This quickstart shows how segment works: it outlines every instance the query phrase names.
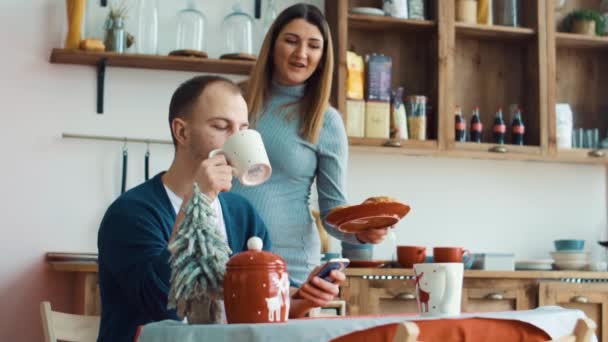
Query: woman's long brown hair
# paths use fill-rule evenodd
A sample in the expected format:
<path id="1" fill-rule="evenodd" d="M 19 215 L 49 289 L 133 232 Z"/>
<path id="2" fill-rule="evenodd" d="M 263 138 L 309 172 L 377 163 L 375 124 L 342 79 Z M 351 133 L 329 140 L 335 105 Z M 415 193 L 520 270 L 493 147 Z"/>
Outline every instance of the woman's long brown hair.
<path id="1" fill-rule="evenodd" d="M 284 10 L 277 18 L 271 26 L 265 38 L 258 57 L 258 61 L 252 71 L 247 87 L 246 98 L 250 114 L 250 120 L 253 126 L 264 110 L 270 98 L 270 92 L 274 68 L 273 52 L 278 35 L 287 24 L 296 19 L 303 19 L 318 28 L 324 38 L 323 55 L 316 69 L 307 81 L 303 97 L 297 108 L 302 114 L 300 129 L 300 137 L 312 143 L 317 143 L 324 118 L 324 114 L 328 107 L 332 83 L 333 65 L 333 46 L 329 26 L 321 11 L 314 6 L 306 4 L 296 4 Z"/>

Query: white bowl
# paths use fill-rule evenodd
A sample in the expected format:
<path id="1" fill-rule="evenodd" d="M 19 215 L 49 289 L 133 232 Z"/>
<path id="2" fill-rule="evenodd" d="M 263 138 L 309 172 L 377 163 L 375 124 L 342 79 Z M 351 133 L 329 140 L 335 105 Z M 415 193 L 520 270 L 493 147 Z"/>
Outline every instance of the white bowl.
<path id="1" fill-rule="evenodd" d="M 551 255 L 553 259 L 557 262 L 560 261 L 589 261 L 590 256 L 590 252 L 563 252 L 559 251 L 561 252 L 552 252 Z"/>
<path id="2" fill-rule="evenodd" d="M 589 261 L 580 261 L 568 262 L 562 261 L 560 262 L 556 261 L 554 266 L 558 269 L 563 270 L 580 270 L 587 269 L 589 265 Z"/>
<path id="3" fill-rule="evenodd" d="M 520 270 L 551 270 L 553 261 L 552 259 L 542 259 L 538 260 L 519 260 L 515 262 L 515 269 Z"/>

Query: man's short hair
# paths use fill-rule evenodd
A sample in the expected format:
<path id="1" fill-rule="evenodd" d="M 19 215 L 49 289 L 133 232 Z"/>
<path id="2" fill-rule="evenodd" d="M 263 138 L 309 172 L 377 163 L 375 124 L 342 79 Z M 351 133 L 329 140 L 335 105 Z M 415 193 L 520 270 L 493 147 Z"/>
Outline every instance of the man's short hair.
<path id="1" fill-rule="evenodd" d="M 174 119 L 179 118 L 184 119 L 189 117 L 197 100 L 203 93 L 206 88 L 210 85 L 217 82 L 222 82 L 228 85 L 235 92 L 233 93 L 241 94 L 240 88 L 232 81 L 224 77 L 215 75 L 207 75 L 203 76 L 197 76 L 186 81 L 179 86 L 173 94 L 171 100 L 169 107 L 169 115 L 168 119 L 172 138 L 174 146 L 178 146 L 172 129 L 172 123 Z"/>

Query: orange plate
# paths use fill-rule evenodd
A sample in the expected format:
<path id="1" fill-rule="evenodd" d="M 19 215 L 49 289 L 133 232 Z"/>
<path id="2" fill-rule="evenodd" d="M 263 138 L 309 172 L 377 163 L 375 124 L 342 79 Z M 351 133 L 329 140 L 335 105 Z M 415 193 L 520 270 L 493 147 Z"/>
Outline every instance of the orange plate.
<path id="1" fill-rule="evenodd" d="M 348 267 L 357 268 L 375 268 L 383 266 L 386 263 L 390 261 L 380 260 L 350 260 Z"/>
<path id="2" fill-rule="evenodd" d="M 326 221 L 330 224 L 336 227 L 343 232 L 354 233 L 369 229 L 384 228 L 394 225 L 409 213 L 410 207 L 404 204 L 396 202 L 381 202 L 377 203 L 365 203 L 334 210 L 327 216 Z"/>

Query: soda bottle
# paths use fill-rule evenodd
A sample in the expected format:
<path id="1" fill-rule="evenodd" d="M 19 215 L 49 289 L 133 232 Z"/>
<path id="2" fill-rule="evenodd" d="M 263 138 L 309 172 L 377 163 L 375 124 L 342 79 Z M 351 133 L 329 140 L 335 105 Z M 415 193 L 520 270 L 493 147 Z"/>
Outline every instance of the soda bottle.
<path id="1" fill-rule="evenodd" d="M 479 109 L 477 106 L 473 113 L 473 115 L 471 119 L 470 132 L 470 141 L 473 142 L 481 143 L 483 130 L 483 126 L 479 116 Z"/>
<path id="2" fill-rule="evenodd" d="M 503 118 L 502 108 L 499 108 L 495 115 L 495 117 L 493 125 L 493 137 L 494 143 L 499 144 L 505 144 L 506 126 L 504 121 Z"/>
<path id="3" fill-rule="evenodd" d="M 455 141 L 460 142 L 465 142 L 466 140 L 466 121 L 462 114 L 461 108 L 458 105 L 455 110 Z"/>
<path id="4" fill-rule="evenodd" d="M 517 145 L 524 145 L 524 141 L 525 127 L 521 117 L 521 109 L 518 109 L 512 121 L 511 130 L 512 144 Z"/>

